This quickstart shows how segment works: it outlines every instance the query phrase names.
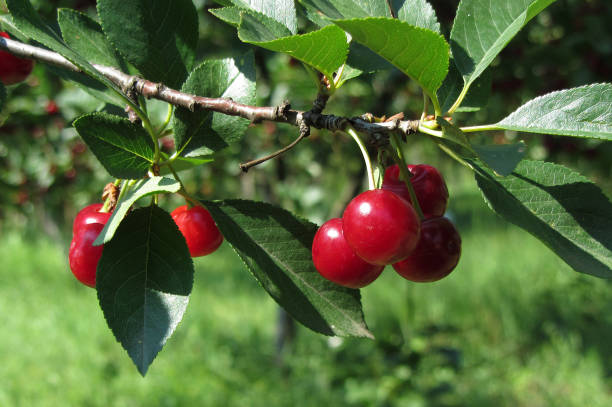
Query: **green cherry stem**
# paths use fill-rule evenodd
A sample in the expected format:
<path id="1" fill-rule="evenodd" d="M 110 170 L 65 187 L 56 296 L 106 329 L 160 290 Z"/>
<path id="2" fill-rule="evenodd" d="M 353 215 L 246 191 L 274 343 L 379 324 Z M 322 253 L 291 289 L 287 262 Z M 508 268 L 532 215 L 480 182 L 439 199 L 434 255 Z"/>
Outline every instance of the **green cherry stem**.
<path id="1" fill-rule="evenodd" d="M 485 125 L 471 126 L 463 127 L 459 128 L 465 133 L 475 132 L 486 131 L 492 131 L 503 130 L 503 129 L 495 125 L 489 124 L 491 125 Z"/>
<path id="2" fill-rule="evenodd" d="M 365 145 L 353 127 L 348 126 L 346 131 L 354 140 L 358 145 L 360 149 L 366 166 L 366 170 L 368 178 L 369 189 L 371 190 L 375 189 L 375 183 L 371 161 Z"/>
<path id="3" fill-rule="evenodd" d="M 163 137 L 164 136 L 164 132 L 170 122 L 174 110 L 174 106 L 172 104 L 168 104 L 168 109 L 167 116 L 164 122 L 161 126 L 157 133 L 159 138 Z"/>
<path id="4" fill-rule="evenodd" d="M 387 149 L 388 152 L 392 157 L 394 161 L 399 167 L 400 175 L 404 182 L 408 190 L 414 208 L 421 221 L 425 219 L 425 217 L 419 203 L 415 192 L 412 184 L 410 181 L 412 174 L 408 171 L 406 163 L 403 156 L 401 156 L 397 153 L 396 149 L 391 146 L 390 145 Z M 399 149 L 399 142 L 396 135 L 394 133 L 391 138 L 397 149 Z"/>

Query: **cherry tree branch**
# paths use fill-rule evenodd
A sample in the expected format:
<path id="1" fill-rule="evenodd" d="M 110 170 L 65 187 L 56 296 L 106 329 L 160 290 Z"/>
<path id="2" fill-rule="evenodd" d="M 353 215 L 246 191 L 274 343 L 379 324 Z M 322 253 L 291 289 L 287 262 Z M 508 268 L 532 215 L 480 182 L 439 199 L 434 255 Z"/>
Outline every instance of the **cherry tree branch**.
<path id="1" fill-rule="evenodd" d="M 128 95 L 138 94 L 148 98 L 153 98 L 194 111 L 201 109 L 244 118 L 256 123 L 264 120 L 289 124 L 301 128 L 305 125 L 311 127 L 333 131 L 345 129 L 349 125 L 359 132 L 368 134 L 374 142 L 383 138 L 388 138 L 389 134 L 394 133 L 405 136 L 416 132 L 419 126 L 419 120 L 402 120 L 398 119 L 384 122 L 376 122 L 371 119 L 371 115 L 350 118 L 324 114 L 320 113 L 325 102 L 317 99 L 314 107 L 309 111 L 292 110 L 287 103 L 279 106 L 253 106 L 240 103 L 228 98 L 211 98 L 185 93 L 168 87 L 163 84 L 154 82 L 135 76 L 126 74 L 115 68 L 96 64 L 92 64 L 99 72 L 122 89 Z M 78 73 L 82 73 L 81 69 L 59 54 L 55 52 L 9 39 L 0 37 L 0 48 L 20 57 L 32 59 Z M 300 129 L 300 140 L 305 137 Z"/>

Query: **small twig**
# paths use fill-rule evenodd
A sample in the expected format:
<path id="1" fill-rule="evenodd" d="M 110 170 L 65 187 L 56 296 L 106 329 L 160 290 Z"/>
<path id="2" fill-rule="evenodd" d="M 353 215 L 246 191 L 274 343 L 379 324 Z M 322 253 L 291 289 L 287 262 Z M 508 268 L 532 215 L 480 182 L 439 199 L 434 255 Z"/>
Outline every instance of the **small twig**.
<path id="1" fill-rule="evenodd" d="M 310 129 L 303 119 L 301 119 L 299 127 L 299 135 L 293 142 L 279 150 L 271 154 L 261 158 L 244 163 L 240 164 L 240 169 L 244 172 L 248 172 L 249 169 L 264 162 L 274 158 L 288 151 L 297 145 L 302 140 L 310 135 Z"/>

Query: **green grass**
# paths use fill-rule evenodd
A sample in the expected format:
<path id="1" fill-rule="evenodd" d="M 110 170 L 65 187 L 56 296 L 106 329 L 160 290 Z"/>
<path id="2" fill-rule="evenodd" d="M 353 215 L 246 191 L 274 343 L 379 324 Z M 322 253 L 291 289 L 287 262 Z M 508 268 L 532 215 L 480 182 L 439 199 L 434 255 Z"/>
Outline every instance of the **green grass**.
<path id="1" fill-rule="evenodd" d="M 0 333 L 0 406 L 294 406 L 361 405 L 384 406 L 612 406 L 612 293 L 609 282 L 573 272 L 538 241 L 487 213 L 477 195 L 456 191 L 453 211 L 463 236 L 463 255 L 458 269 L 445 280 L 431 284 L 412 284 L 400 278 L 389 267 L 373 285 L 362 291 L 365 316 L 377 340 L 327 338 L 300 327 L 295 341 L 283 355 L 283 363 L 280 367 L 275 348 L 276 305 L 257 284 L 226 245 L 219 252 L 197 261 L 196 284 L 184 319 L 143 380 L 108 328 L 98 307 L 95 291 L 79 285 L 69 273 L 65 252 L 46 240 L 27 242 L 16 233 L 7 233 L 0 247 L 0 311 L 2 326 Z"/>

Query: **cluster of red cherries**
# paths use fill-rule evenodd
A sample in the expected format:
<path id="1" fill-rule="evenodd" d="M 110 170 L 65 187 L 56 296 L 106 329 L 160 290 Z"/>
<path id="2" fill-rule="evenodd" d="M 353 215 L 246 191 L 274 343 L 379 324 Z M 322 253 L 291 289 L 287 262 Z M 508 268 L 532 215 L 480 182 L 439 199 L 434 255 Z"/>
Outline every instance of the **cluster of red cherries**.
<path id="1" fill-rule="evenodd" d="M 20 58 L 5 51 L 0 51 L 0 81 L 5 85 L 12 85 L 24 81 L 32 71 L 34 63 L 34 60 Z M 0 32 L 0 36 L 6 38 L 10 38 L 6 32 Z"/>
<path id="2" fill-rule="evenodd" d="M 321 226 L 314 237 L 312 248 L 312 256 L 315 267 L 324 278 L 341 285 L 352 288 L 360 288 L 368 285 L 378 278 L 385 266 L 390 264 L 403 277 L 414 282 L 430 282 L 439 280 L 451 273 L 458 263 L 461 251 L 460 235 L 452 223 L 444 215 L 447 206 L 448 192 L 445 182 L 437 169 L 428 165 L 407 165 L 412 176 L 410 180 L 423 216 L 422 221 L 412 205 L 410 193 L 400 174 L 400 169 L 396 164 L 386 169 L 381 189 L 369 190 L 358 195 L 347 205 L 341 218 L 330 219 Z"/>
<path id="3" fill-rule="evenodd" d="M 94 203 L 83 208 L 77 215 L 73 223 L 73 238 L 70 245 L 69 254 L 69 262 L 71 271 L 80 282 L 91 287 L 95 287 L 97 266 L 102 254 L 104 246 L 92 246 L 112 214 L 108 212 L 101 212 L 104 204 Z M 172 211 L 171 215 L 188 246 L 191 257 L 197 257 L 204 256 L 213 252 L 221 245 L 224 239 L 209 212 L 201 206 L 191 206 L 183 205 Z"/>

